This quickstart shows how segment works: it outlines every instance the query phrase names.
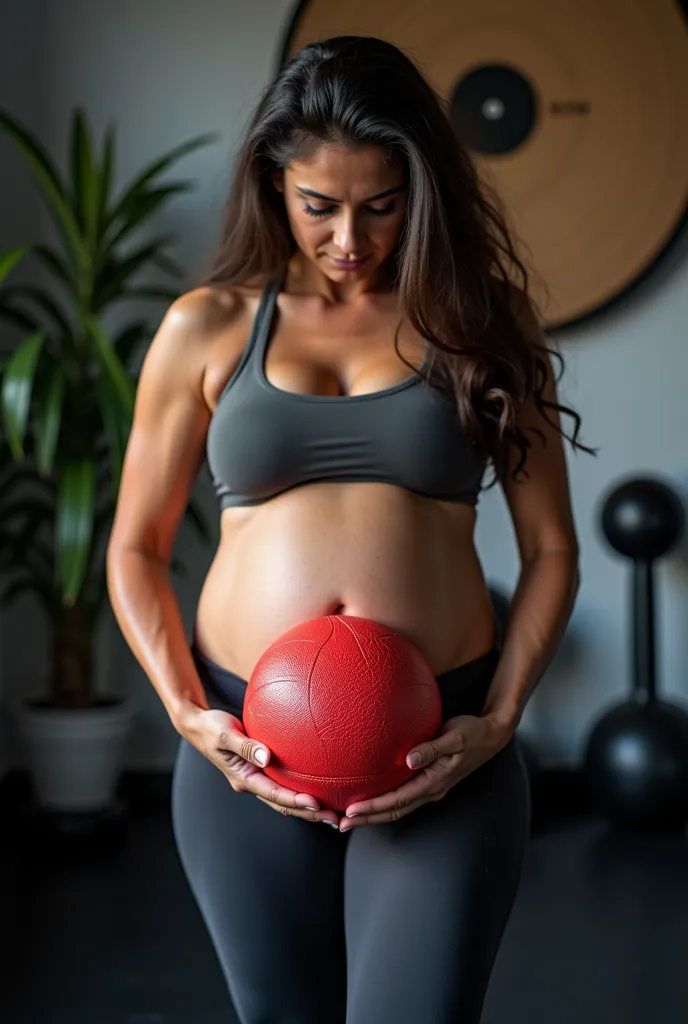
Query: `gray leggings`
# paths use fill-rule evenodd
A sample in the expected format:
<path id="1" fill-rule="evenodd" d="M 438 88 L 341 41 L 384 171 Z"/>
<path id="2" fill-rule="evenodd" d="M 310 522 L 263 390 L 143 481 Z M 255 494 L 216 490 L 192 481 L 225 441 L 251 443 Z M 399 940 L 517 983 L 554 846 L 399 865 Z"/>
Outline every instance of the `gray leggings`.
<path id="1" fill-rule="evenodd" d="M 173 826 L 180 858 L 211 938 L 241 1024 L 479 1024 L 491 971 L 517 892 L 530 825 L 530 797 L 526 773 L 514 739 L 483 766 L 453 787 L 441 801 L 428 803 L 394 823 L 358 827 L 342 834 L 327 826 L 279 814 L 249 794 L 235 792 L 223 774 L 188 742 L 182 739 L 174 771 L 172 799 Z M 438 677 L 445 720 L 458 714 L 479 714 L 498 658 L 497 650 Z M 210 705 L 241 717 L 246 682 L 193 651 Z"/>

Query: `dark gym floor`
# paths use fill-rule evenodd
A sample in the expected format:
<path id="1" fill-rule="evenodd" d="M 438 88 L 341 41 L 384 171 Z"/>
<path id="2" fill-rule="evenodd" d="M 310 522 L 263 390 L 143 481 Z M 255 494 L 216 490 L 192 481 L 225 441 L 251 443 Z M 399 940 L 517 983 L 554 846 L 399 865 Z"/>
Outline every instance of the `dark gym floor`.
<path id="1" fill-rule="evenodd" d="M 0 931 L 6 948 L 1 950 L 0 1020 L 9 1024 L 232 1024 L 236 1021 L 213 950 L 186 883 L 174 848 L 164 782 L 155 799 L 128 805 L 125 823 L 113 837 L 90 847 L 73 839 L 56 843 L 2 804 L 3 840 L 0 849 Z M 564 813 L 535 818 L 523 882 L 494 973 L 483 1024 L 684 1024 L 688 1019 L 688 842 L 685 837 L 635 836 L 618 832 L 579 806 Z"/>

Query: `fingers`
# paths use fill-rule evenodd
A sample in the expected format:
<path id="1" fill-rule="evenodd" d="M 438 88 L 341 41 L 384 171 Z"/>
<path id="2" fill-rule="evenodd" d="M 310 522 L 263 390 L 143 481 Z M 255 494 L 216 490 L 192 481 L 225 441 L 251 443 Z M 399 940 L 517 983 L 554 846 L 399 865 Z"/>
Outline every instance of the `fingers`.
<path id="1" fill-rule="evenodd" d="M 439 792 L 431 792 L 418 799 L 408 802 L 400 801 L 393 807 L 385 811 L 371 814 L 360 814 L 356 813 L 354 817 L 345 816 L 340 823 L 343 831 L 363 825 L 374 825 L 395 822 L 408 815 L 429 802 L 436 802 L 442 799 L 447 791 L 443 790 Z"/>
<path id="2" fill-rule="evenodd" d="M 327 809 L 321 811 L 318 800 L 307 794 L 300 794 L 278 784 L 249 762 L 243 760 L 237 755 L 232 755 L 225 767 L 227 776 L 234 789 L 239 792 L 245 792 L 254 796 L 273 809 L 287 816 L 293 816 L 312 821 L 327 820 L 338 828 L 339 820 L 335 812 Z"/>
<path id="3" fill-rule="evenodd" d="M 265 775 L 260 766 L 259 752 L 266 748 L 247 737 L 238 728 L 231 728 L 220 734 L 217 752 L 222 758 L 225 772 L 236 791 L 251 793 L 268 806 L 284 815 L 298 817 L 312 821 L 327 821 L 338 829 L 339 820 L 335 812 L 327 810 L 321 812 L 318 800 L 307 794 L 300 794 L 280 785 Z"/>
<path id="4" fill-rule="evenodd" d="M 286 811 L 307 811 L 306 817 L 320 810 L 318 801 L 306 794 L 299 794 L 280 785 L 261 772 L 252 775 L 248 781 L 246 789 L 264 801 L 273 804 Z"/>
<path id="5" fill-rule="evenodd" d="M 400 811 L 419 800 L 423 802 L 429 799 L 441 787 L 441 780 L 448 774 L 434 763 L 406 783 L 391 792 L 363 801 L 351 804 L 347 811 L 355 812 L 357 816 L 369 816 L 394 810 Z"/>
<path id="6" fill-rule="evenodd" d="M 262 772 L 263 763 L 269 763 L 270 751 L 265 745 L 246 736 L 241 720 L 233 715 L 218 709 L 208 709 L 200 712 L 186 722 L 183 735 L 225 775 L 235 791 L 250 793 L 281 813 L 315 821 L 326 820 L 338 828 L 339 818 L 336 812 L 328 809 L 321 811 L 319 802 L 310 795 L 297 793 L 277 784 Z M 267 762 L 262 761 L 260 755 L 264 749 L 267 754 Z"/>
<path id="7" fill-rule="evenodd" d="M 257 799 L 279 813 L 289 817 L 295 817 L 314 822 L 322 822 L 338 830 L 339 828 L 339 820 L 334 812 L 326 810 L 322 812 L 316 812 L 305 810 L 293 809 L 257 795 Z"/>

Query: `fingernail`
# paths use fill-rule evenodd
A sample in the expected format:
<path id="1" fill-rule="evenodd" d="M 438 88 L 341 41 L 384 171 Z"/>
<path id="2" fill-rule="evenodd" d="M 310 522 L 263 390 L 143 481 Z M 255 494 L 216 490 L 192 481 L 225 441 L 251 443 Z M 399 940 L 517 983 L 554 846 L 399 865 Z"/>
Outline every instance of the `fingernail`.
<path id="1" fill-rule="evenodd" d="M 267 752 L 261 749 L 256 752 L 255 756 L 255 760 L 262 766 L 266 765 L 267 759 Z"/>
<path id="2" fill-rule="evenodd" d="M 419 752 L 415 752 L 409 759 L 410 767 L 414 768 L 419 767 L 422 763 L 422 756 Z"/>
<path id="3" fill-rule="evenodd" d="M 338 829 L 338 826 L 333 822 L 327 819 L 321 819 L 322 822 L 332 827 L 333 828 Z"/>
<path id="4" fill-rule="evenodd" d="M 309 805 L 301 805 L 303 808 L 311 811 L 316 812 L 320 809 L 319 808 Z"/>
<path id="5" fill-rule="evenodd" d="M 353 826 L 347 824 L 341 826 L 340 831 L 343 833 L 351 829 L 352 827 Z"/>

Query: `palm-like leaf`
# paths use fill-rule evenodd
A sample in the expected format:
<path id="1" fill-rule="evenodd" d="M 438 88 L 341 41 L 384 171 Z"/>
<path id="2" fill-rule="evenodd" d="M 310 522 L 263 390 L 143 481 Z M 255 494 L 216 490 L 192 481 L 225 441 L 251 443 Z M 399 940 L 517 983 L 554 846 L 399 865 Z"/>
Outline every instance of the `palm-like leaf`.
<path id="1" fill-rule="evenodd" d="M 189 191 L 191 186 L 186 182 L 182 182 L 155 189 L 150 189 L 131 199 L 128 204 L 126 218 L 119 217 L 119 227 L 110 239 L 109 245 L 114 247 L 130 234 L 138 228 L 141 223 L 147 219 L 174 195 Z"/>
<path id="2" fill-rule="evenodd" d="M 74 604 L 84 580 L 92 538 L 95 502 L 94 467 L 92 459 L 84 459 L 78 462 L 69 462 L 62 468 L 56 516 L 56 539 L 58 572 L 64 601 L 68 605 Z"/>
<path id="3" fill-rule="evenodd" d="M 143 321 L 138 321 L 128 324 L 112 335 L 112 346 L 124 367 L 128 367 L 130 362 L 137 353 L 143 342 L 151 337 L 150 327 Z M 169 290 L 169 302 L 177 297 L 177 292 Z M 161 296 L 148 296 L 152 297 L 161 298 Z"/>
<path id="4" fill-rule="evenodd" d="M 83 110 L 79 108 L 73 113 L 71 135 L 71 175 L 73 191 L 71 199 L 73 211 L 88 253 L 92 257 L 96 250 L 100 211 L 102 199 L 101 192 L 103 184 L 103 177 L 96 165 L 90 133 Z"/>
<path id="5" fill-rule="evenodd" d="M 107 304 L 123 295 L 125 286 L 138 272 L 145 268 L 156 255 L 163 251 L 165 246 L 174 241 L 174 236 L 165 236 L 149 242 L 122 258 L 114 258 L 108 251 L 108 260 L 95 280 L 94 285 L 95 294 L 93 300 L 93 306 L 94 312 L 101 313 Z"/>
<path id="6" fill-rule="evenodd" d="M 45 334 L 39 331 L 25 338 L 3 369 L 1 397 L 3 423 L 9 444 L 15 458 L 24 458 L 24 439 L 29 413 L 30 402 L 37 362 L 45 339 Z"/>
<path id="7" fill-rule="evenodd" d="M 107 440 L 111 479 L 115 488 L 119 487 L 125 451 L 131 425 L 132 411 L 121 399 L 117 393 L 111 379 L 105 374 L 101 374 L 97 380 L 98 399 Z"/>
<path id="8" fill-rule="evenodd" d="M 0 285 L 7 276 L 21 260 L 28 251 L 30 246 L 18 246 L 4 254 L 0 254 Z"/>
<path id="9" fill-rule="evenodd" d="M 48 155 L 35 135 L 4 111 L 0 110 L 0 130 L 4 130 L 21 151 L 41 191 L 42 196 L 63 238 L 67 251 L 75 266 L 82 270 L 88 266 L 88 255 L 82 235 L 67 198 L 64 184 Z"/>
<path id="10" fill-rule="evenodd" d="M 88 315 L 85 319 L 86 326 L 94 345 L 94 349 L 101 366 L 101 371 L 105 376 L 122 404 L 129 412 L 133 411 L 134 399 L 134 387 L 131 379 L 127 374 L 99 321 L 94 316 Z"/>
<path id="11" fill-rule="evenodd" d="M 67 315 L 52 295 L 42 288 L 27 284 L 6 287 L 3 292 L 3 302 L 12 306 L 16 306 L 16 302 L 24 299 L 34 303 L 40 308 L 35 312 L 47 315 L 49 324 L 63 334 L 67 335 L 71 332 L 72 328 Z"/>
<path id="12" fill-rule="evenodd" d="M 30 247 L 33 253 L 46 268 L 50 270 L 57 280 L 59 285 L 65 286 L 72 299 L 78 298 L 77 278 L 58 252 L 46 245 L 40 244 L 35 244 Z"/>
<path id="13" fill-rule="evenodd" d="M 64 366 L 58 363 L 53 368 L 42 389 L 37 406 L 36 435 L 36 459 L 38 471 L 44 476 L 52 472 L 55 454 L 57 447 L 65 393 L 66 377 Z"/>
<path id="14" fill-rule="evenodd" d="M 129 186 L 114 206 L 106 220 L 106 227 L 109 227 L 120 219 L 127 219 L 132 208 L 147 191 L 150 184 L 171 166 L 184 156 L 196 149 L 216 140 L 217 136 L 209 133 L 192 139 L 178 146 L 161 158 L 150 164 Z"/>

